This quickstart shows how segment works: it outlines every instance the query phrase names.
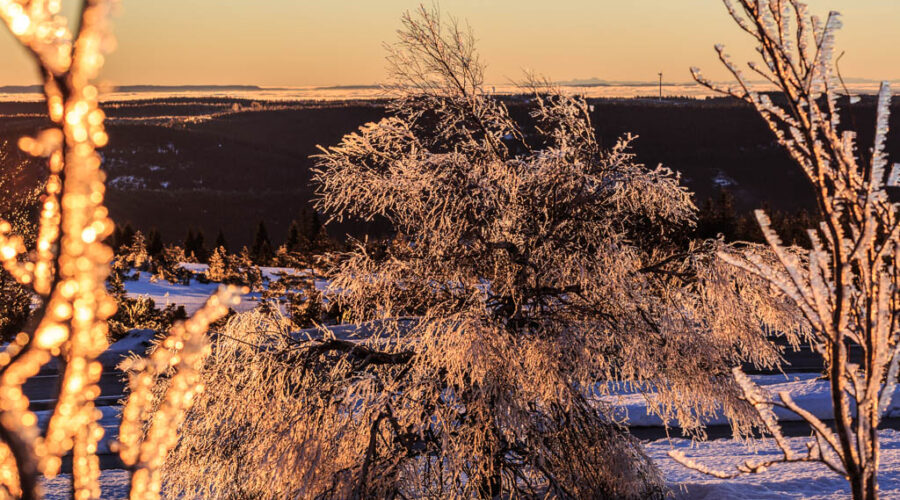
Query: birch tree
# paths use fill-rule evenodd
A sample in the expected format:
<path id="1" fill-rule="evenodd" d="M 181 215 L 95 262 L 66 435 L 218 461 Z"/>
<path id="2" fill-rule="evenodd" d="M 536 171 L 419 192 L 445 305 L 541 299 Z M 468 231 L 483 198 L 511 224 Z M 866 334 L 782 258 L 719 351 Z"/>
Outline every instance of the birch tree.
<path id="1" fill-rule="evenodd" d="M 672 455 L 682 463 L 722 478 L 756 472 L 780 463 L 804 461 L 821 463 L 849 480 L 854 499 L 875 499 L 878 495 L 879 442 L 877 429 L 894 393 L 900 364 L 900 282 L 900 220 L 897 206 L 888 196 L 885 185 L 898 185 L 897 165 L 889 175 L 885 148 L 891 93 L 888 83 L 883 83 L 877 97 L 874 145 L 863 154 L 856 149 L 856 133 L 840 125 L 840 106 L 854 104 L 859 98 L 843 95 L 834 62 L 835 32 L 842 26 L 837 11 L 823 19 L 809 14 L 807 6 L 797 0 L 725 0 L 725 4 L 733 20 L 756 41 L 761 63 L 750 62 L 748 76 L 730 59 L 721 45 L 715 46 L 720 59 L 735 79 L 733 86 L 720 86 L 703 77 L 696 68 L 691 71 L 701 85 L 751 104 L 810 181 L 822 223 L 809 231 L 812 249 L 800 255 L 786 249 L 761 210 L 755 213 L 768 244 L 779 260 L 774 265 L 753 257 L 742 259 L 722 255 L 737 268 L 758 274 L 790 297 L 809 324 L 815 347 L 824 358 L 834 416 L 834 430 L 783 392 L 774 397 L 754 385 L 739 369 L 734 372 L 747 400 L 755 406 L 784 455 L 765 463 L 745 463 L 734 472 L 714 471 L 677 453 Z M 786 408 L 810 424 L 813 434 L 806 451 L 798 452 L 788 447 L 771 408 Z M 776 98 L 751 86 L 750 78 L 761 78 L 780 95 Z M 858 363 L 850 358 L 851 347 L 863 352 Z"/>

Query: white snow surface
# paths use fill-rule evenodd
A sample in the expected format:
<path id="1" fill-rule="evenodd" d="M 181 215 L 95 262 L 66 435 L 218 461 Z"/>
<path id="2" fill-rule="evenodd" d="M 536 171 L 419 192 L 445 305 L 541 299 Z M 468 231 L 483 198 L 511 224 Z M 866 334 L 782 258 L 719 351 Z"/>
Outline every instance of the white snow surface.
<path id="1" fill-rule="evenodd" d="M 779 464 L 762 473 L 745 475 L 731 480 L 717 479 L 686 468 L 667 456 L 669 450 L 680 450 L 688 457 L 713 469 L 730 472 L 734 471 L 734 466 L 749 459 L 760 461 L 779 457 L 780 453 L 771 439 L 754 440 L 750 444 L 730 439 L 722 439 L 698 443 L 683 439 L 662 439 L 647 444 L 645 448 L 648 454 L 660 468 L 676 499 L 704 500 L 739 499 L 845 499 L 850 497 L 850 489 L 846 480 L 820 464 L 806 463 Z M 879 479 L 881 498 L 900 498 L 900 432 L 889 429 L 879 432 L 882 452 Z M 808 437 L 787 438 L 797 452 L 804 451 Z"/>
<path id="2" fill-rule="evenodd" d="M 101 497 L 105 500 L 110 499 L 124 499 L 128 498 L 130 482 L 129 471 L 120 469 L 101 470 Z M 44 498 L 48 500 L 62 500 L 72 498 L 71 478 L 71 474 L 61 474 L 52 479 L 43 479 L 42 484 L 44 491 Z"/>
<path id="3" fill-rule="evenodd" d="M 770 439 L 744 441 L 721 439 L 700 443 L 678 438 L 657 440 L 645 444 L 647 453 L 659 466 L 676 498 L 697 500 L 728 499 L 833 499 L 849 497 L 847 481 L 820 464 L 780 464 L 763 473 L 747 475 L 732 480 L 721 480 L 687 469 L 670 458 L 667 453 L 671 449 L 681 450 L 689 457 L 714 469 L 730 471 L 738 464 L 750 459 L 761 460 L 781 455 Z M 774 396 L 783 391 L 789 392 L 797 404 L 820 418 L 829 419 L 833 417 L 827 381 L 818 373 L 790 373 L 781 375 L 765 375 L 751 376 L 752 380 Z M 163 280 L 151 282 L 149 273 L 142 273 L 138 280 L 123 283 L 130 296 L 150 296 L 160 308 L 170 303 L 184 306 L 188 314 L 197 310 L 218 287 L 217 283 L 205 284 L 192 280 L 189 286 L 169 283 Z M 656 397 L 652 392 L 646 394 L 627 386 L 619 385 L 610 388 L 610 395 L 603 398 L 617 408 L 618 415 L 628 426 L 663 426 L 662 419 L 649 410 L 647 400 Z M 882 458 L 879 481 L 882 498 L 900 498 L 900 432 L 888 429 L 881 431 Z M 106 470 L 101 477 L 103 498 L 127 498 L 129 474 L 121 470 Z M 111 347 L 118 357 L 129 351 L 139 351 L 150 338 L 145 331 L 136 331 Z M 65 474 L 51 480 L 45 480 L 46 498 L 70 498 L 70 478 Z M 100 424 L 108 431 L 100 446 L 104 451 L 108 449 L 108 442 L 117 435 L 117 407 L 107 407 Z M 260 268 L 266 280 L 278 280 L 278 273 L 297 274 L 304 271 L 285 268 Z M 236 310 L 245 311 L 257 306 L 260 294 L 247 294 Z M 886 416 L 900 418 L 900 389 L 895 392 Z M 781 421 L 801 420 L 791 412 L 776 407 L 775 413 Z M 729 422 L 719 414 L 704 417 L 706 425 L 723 425 Z M 796 437 L 788 440 L 799 451 L 804 450 L 808 438 Z M 200 264 L 181 264 L 198 275 L 208 266 Z M 317 288 L 325 288 L 326 282 L 317 283 Z M 678 422 L 670 421 L 669 426 L 675 426 Z"/>
<path id="4" fill-rule="evenodd" d="M 766 390 L 776 399 L 779 392 L 787 391 L 798 405 L 821 419 L 833 419 L 833 412 L 830 397 L 828 380 L 822 379 L 820 373 L 790 373 L 781 375 L 755 375 L 750 377 L 757 385 Z M 662 419 L 648 408 L 647 398 L 653 400 L 656 394 L 650 393 L 646 395 L 629 387 L 617 387 L 612 390 L 613 394 L 603 399 L 616 406 L 617 417 L 630 426 L 642 426 L 659 427 L 663 425 Z M 895 391 L 885 417 L 900 417 L 900 387 Z M 790 411 L 780 408 L 773 408 L 779 421 L 798 421 L 803 419 Z M 725 425 L 729 423 L 721 413 L 703 418 L 706 425 Z M 677 426 L 677 421 L 668 421 L 669 426 Z"/>
<path id="5" fill-rule="evenodd" d="M 129 296 L 134 297 L 151 297 L 158 308 L 163 308 L 170 304 L 181 305 L 185 307 L 185 311 L 189 315 L 201 308 L 206 301 L 219 287 L 220 283 L 201 283 L 192 279 L 190 285 L 174 284 L 164 280 L 151 280 L 151 273 L 141 271 L 137 280 L 127 280 L 123 283 Z M 304 271 L 290 268 L 268 267 L 259 267 L 265 280 L 276 281 L 281 273 L 292 275 L 300 274 Z M 233 308 L 238 312 L 243 312 L 253 309 L 259 303 L 261 293 L 255 292 L 243 296 L 240 304 Z M 182 263 L 182 267 L 196 274 L 204 273 L 208 266 L 204 264 Z M 318 280 L 316 285 L 319 290 L 324 289 L 327 284 L 324 280 Z"/>
<path id="6" fill-rule="evenodd" d="M 647 444 L 645 450 L 660 468 L 676 500 L 692 500 L 750 499 L 754 500 L 785 499 L 846 499 L 850 494 L 847 481 L 820 464 L 787 464 L 777 465 L 762 473 L 747 475 L 728 480 L 716 479 L 685 468 L 667 456 L 670 449 L 681 450 L 692 459 L 716 469 L 726 470 L 749 459 L 760 460 L 779 455 L 771 439 L 758 440 L 749 445 L 739 441 L 724 439 L 698 443 L 683 439 L 662 439 Z M 900 498 L 900 431 L 882 430 L 881 435 L 882 457 L 879 478 L 881 498 Z M 126 470 L 104 470 L 101 475 L 102 499 L 127 498 L 129 478 Z M 71 498 L 70 475 L 63 474 L 53 479 L 44 480 L 45 498 L 53 500 Z M 788 438 L 791 445 L 798 450 L 802 449 L 807 438 Z"/>

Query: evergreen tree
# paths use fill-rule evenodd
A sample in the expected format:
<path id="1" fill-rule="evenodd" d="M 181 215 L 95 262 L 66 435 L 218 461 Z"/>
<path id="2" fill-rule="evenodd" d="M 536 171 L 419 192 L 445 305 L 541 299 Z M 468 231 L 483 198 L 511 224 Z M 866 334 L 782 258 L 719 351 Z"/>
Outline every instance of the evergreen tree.
<path id="1" fill-rule="evenodd" d="M 313 249 L 318 241 L 323 225 L 316 211 L 307 207 L 301 210 L 300 217 L 298 221 L 298 228 L 309 249 Z"/>
<path id="2" fill-rule="evenodd" d="M 196 257 L 198 261 L 202 263 L 207 261 L 209 255 L 208 251 L 205 246 L 205 239 L 202 230 L 198 230 L 195 234 L 194 245 L 194 252 Z"/>
<path id="3" fill-rule="evenodd" d="M 119 251 L 120 245 L 122 241 L 122 227 L 116 224 L 114 227 L 112 234 L 107 237 L 104 241 L 104 243 L 111 247 L 115 253 Z"/>
<path id="4" fill-rule="evenodd" d="M 220 228 L 217 235 L 214 245 L 215 249 L 222 248 L 227 252 L 229 247 L 226 240 L 225 236 L 221 228 Z"/>
<path id="5" fill-rule="evenodd" d="M 212 282 L 223 282 L 226 276 L 226 272 L 228 265 L 228 256 L 225 248 L 221 246 L 217 246 L 212 253 L 209 259 L 206 274 L 207 279 Z"/>
<path id="6" fill-rule="evenodd" d="M 301 239 L 300 228 L 298 223 L 295 219 L 290 225 L 287 238 L 286 238 L 284 247 L 289 251 L 297 251 L 301 250 Z"/>
<path id="7" fill-rule="evenodd" d="M 191 227 L 188 232 L 184 242 L 184 252 L 187 257 L 198 262 L 205 262 L 208 257 L 208 252 L 205 247 L 203 231 L 199 229 L 195 232 Z"/>
<path id="8" fill-rule="evenodd" d="M 135 235 L 135 231 L 131 224 L 127 223 L 122 229 L 119 236 L 119 239 L 116 243 L 116 248 L 120 250 L 125 247 L 132 243 Z"/>
<path id="9" fill-rule="evenodd" d="M 192 254 L 195 255 L 195 250 L 194 252 L 195 244 L 195 236 L 192 228 L 189 228 L 186 236 L 184 240 L 183 248 L 186 257 L 191 258 Z"/>
<path id="10" fill-rule="evenodd" d="M 124 249 L 125 261 L 130 265 L 136 269 L 142 269 L 147 263 L 149 259 L 145 238 L 142 232 L 138 231 L 134 233 L 130 244 Z"/>
<path id="11" fill-rule="evenodd" d="M 734 241 L 738 227 L 738 219 L 735 208 L 734 201 L 734 195 L 729 191 L 725 189 L 721 189 L 716 199 L 709 198 L 704 205 L 698 217 L 696 233 L 699 238 L 716 238 L 720 234 L 724 237 L 726 241 Z"/>
<path id="12" fill-rule="evenodd" d="M 147 252 L 151 257 L 155 257 L 161 254 L 163 250 L 164 246 L 161 236 L 160 232 L 156 228 L 152 228 L 148 234 L 147 239 Z"/>
<path id="13" fill-rule="evenodd" d="M 264 221 L 260 221 L 258 226 L 253 245 L 250 251 L 250 255 L 255 263 L 259 265 L 265 265 L 269 263 L 273 255 L 272 247 Z"/>
<path id="14" fill-rule="evenodd" d="M 254 263 L 251 252 L 245 245 L 235 261 L 234 267 L 239 268 L 243 275 L 245 282 L 245 284 L 251 288 L 251 290 L 258 290 L 262 284 L 262 275 L 260 270 Z"/>

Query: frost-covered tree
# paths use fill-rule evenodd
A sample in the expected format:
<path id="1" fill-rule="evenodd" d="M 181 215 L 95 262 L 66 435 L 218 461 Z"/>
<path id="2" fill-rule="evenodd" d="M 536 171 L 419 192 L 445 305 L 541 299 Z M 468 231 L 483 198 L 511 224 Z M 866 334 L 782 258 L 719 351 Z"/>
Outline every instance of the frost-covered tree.
<path id="1" fill-rule="evenodd" d="M 741 400 L 728 368 L 745 359 L 772 364 L 777 356 L 760 329 L 763 322 L 789 328 L 791 319 L 755 277 L 732 278 L 714 255 L 719 242 L 688 246 L 680 237 L 692 223 L 695 207 L 672 171 L 640 165 L 629 150 L 630 136 L 606 151 L 597 144 L 587 104 L 582 99 L 536 88 L 530 103 L 536 128 L 514 121 L 501 101 L 485 92 L 471 33 L 425 9 L 403 17 L 404 28 L 392 53 L 396 95 L 389 118 L 365 125 L 319 156 L 316 177 L 319 210 L 335 217 L 387 217 L 399 234 L 378 256 L 362 244 L 339 264 L 326 297 L 363 325 L 359 338 L 338 338 L 326 331 L 297 339 L 286 334 L 290 326 L 256 314 L 236 318 L 221 337 L 203 376 L 207 388 L 184 424 L 182 438 L 167 466 L 167 491 L 171 494 L 248 497 L 425 498 L 552 496 L 567 498 L 645 498 L 664 494 L 660 474 L 618 420 L 607 394 L 617 382 L 658 391 L 652 407 L 661 414 L 696 430 L 702 417 L 717 411 L 734 418 L 739 428 L 746 429 L 755 413 Z"/>
<path id="2" fill-rule="evenodd" d="M 254 263 L 261 266 L 269 265 L 270 261 L 273 256 L 273 249 L 269 238 L 267 229 L 264 221 L 260 221 L 258 224 L 250 254 Z"/>
<path id="3" fill-rule="evenodd" d="M 45 183 L 34 248 L 29 251 L 25 240 L 8 221 L 0 220 L 0 264 L 22 285 L 30 287 L 40 302 L 14 341 L 4 347 L 0 356 L 0 496 L 30 499 L 41 497 L 40 475 L 51 477 L 59 473 L 63 456 L 71 452 L 73 499 L 100 498 L 98 444 L 104 433 L 95 404 L 103 367 L 97 359 L 106 347 L 107 320 L 117 308 L 105 285 L 114 251 L 103 242 L 114 232 L 104 202 L 104 175 L 100 168 L 102 159 L 96 150 L 108 143 L 97 87 L 93 83 L 104 61 L 104 53 L 113 46 L 107 17 L 112 1 L 86 0 L 79 2 L 78 20 L 70 25 L 60 14 L 62 1 L 0 1 L 0 18 L 36 63 L 46 102 L 46 130 L 19 139 L 18 147 L 34 157 L 47 159 L 49 174 Z M 236 291 L 232 289 L 216 294 L 192 319 L 176 324 L 150 360 L 138 361 L 119 435 L 122 460 L 132 469 L 132 498 L 159 498 L 159 466 L 171 446 L 172 436 L 198 388 L 195 370 L 208 353 L 205 332 L 208 325 L 226 312 Z M 61 377 L 56 400 L 48 422 L 39 426 L 37 417 L 31 410 L 22 386 L 53 358 L 57 358 Z M 145 402 L 150 399 L 145 388 L 164 370 L 171 376 L 171 382 L 153 421 L 144 434 Z"/>
<path id="4" fill-rule="evenodd" d="M 122 251 L 122 258 L 124 263 L 138 270 L 144 269 L 150 260 L 150 256 L 147 249 L 146 240 L 142 232 L 137 230 L 132 239 Z"/>
<path id="5" fill-rule="evenodd" d="M 762 62 L 748 64 L 755 77 L 762 77 L 782 95 L 777 101 L 751 87 L 748 77 L 732 63 L 720 45 L 716 47 L 721 60 L 738 84 L 724 88 L 704 79 L 696 68 L 693 75 L 702 85 L 752 104 L 813 185 L 821 224 L 809 231 L 812 249 L 799 255 L 784 246 L 766 214 L 757 210 L 758 223 L 778 260 L 775 264 L 755 258 L 741 259 L 724 256 L 739 269 L 752 272 L 769 281 L 793 301 L 811 328 L 813 344 L 825 359 L 835 420 L 833 429 L 793 401 L 787 391 L 774 396 L 753 385 L 738 369 L 735 373 L 747 400 L 755 406 L 784 454 L 769 461 L 744 464 L 733 472 L 714 471 L 679 454 L 672 455 L 686 464 L 723 478 L 758 471 L 782 462 L 818 461 L 849 480 L 854 499 L 873 499 L 878 497 L 877 476 L 880 456 L 878 426 L 894 394 L 900 366 L 900 266 L 900 213 L 885 191 L 888 161 L 884 150 L 891 94 L 886 82 L 879 91 L 874 146 L 866 155 L 857 153 L 854 131 L 841 127 L 839 103 L 854 104 L 854 97 L 840 95 L 833 59 L 835 33 L 840 27 L 839 15 L 833 11 L 824 19 L 809 15 L 806 5 L 794 0 L 739 0 L 725 3 L 732 17 L 757 43 Z M 804 453 L 792 450 L 784 440 L 771 407 L 787 408 L 811 425 L 813 434 Z M 858 362 L 850 357 L 851 348 L 860 348 L 862 355 Z M 899 178 L 896 165 L 890 175 L 890 183 L 896 185 Z"/>
<path id="6" fill-rule="evenodd" d="M 213 282 L 221 282 L 225 279 L 228 262 L 228 258 L 227 251 L 222 247 L 216 247 L 210 256 L 208 263 L 208 267 L 205 273 L 206 279 Z"/>
<path id="7" fill-rule="evenodd" d="M 37 167 L 34 161 L 24 161 L 17 159 L 11 153 L 12 146 L 5 141 L 0 141 L 0 219 L 9 222 L 11 231 L 21 236 L 26 246 L 32 246 L 37 236 L 35 226 L 40 202 L 41 186 L 24 186 L 29 169 Z M 15 278 L 4 270 L 0 268 L 0 340 L 9 341 L 19 333 L 29 315 L 34 295 L 28 287 L 17 282 Z"/>

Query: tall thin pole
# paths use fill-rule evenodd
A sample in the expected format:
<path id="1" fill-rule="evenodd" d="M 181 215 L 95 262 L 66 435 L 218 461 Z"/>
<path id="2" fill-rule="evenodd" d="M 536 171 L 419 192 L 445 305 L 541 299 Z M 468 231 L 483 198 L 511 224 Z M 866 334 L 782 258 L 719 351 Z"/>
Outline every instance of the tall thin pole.
<path id="1" fill-rule="evenodd" d="M 659 99 L 662 100 L 662 90 L 663 74 L 661 71 L 659 74 Z"/>

